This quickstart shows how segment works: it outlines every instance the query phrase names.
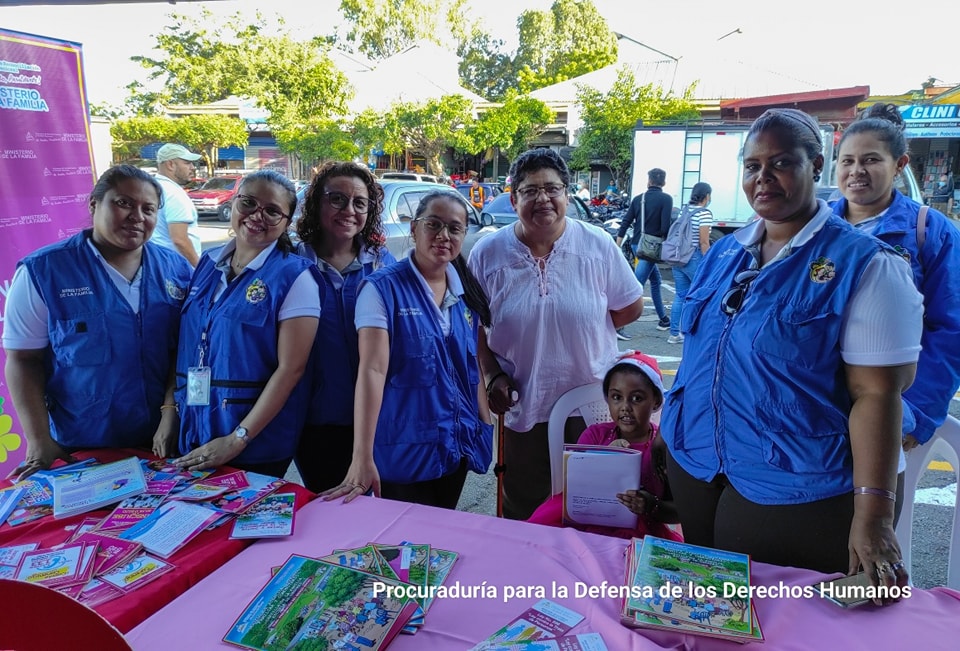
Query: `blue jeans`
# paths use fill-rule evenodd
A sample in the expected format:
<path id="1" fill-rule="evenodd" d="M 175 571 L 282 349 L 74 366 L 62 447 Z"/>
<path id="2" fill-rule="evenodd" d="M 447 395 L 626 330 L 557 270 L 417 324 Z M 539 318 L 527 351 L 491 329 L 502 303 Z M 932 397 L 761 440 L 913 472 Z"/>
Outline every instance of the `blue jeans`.
<path id="1" fill-rule="evenodd" d="M 675 290 L 675 297 L 672 306 L 670 317 L 670 334 L 675 336 L 679 334 L 680 321 L 685 297 L 688 293 L 703 255 L 698 247 L 689 261 L 685 265 L 673 267 L 673 275 Z"/>
<path id="2" fill-rule="evenodd" d="M 653 303 L 658 316 L 661 319 L 667 316 L 661 294 L 661 276 L 657 264 L 639 257 L 635 270 L 635 275 L 639 283 L 643 286 L 649 278 L 650 282 L 650 292 Z"/>

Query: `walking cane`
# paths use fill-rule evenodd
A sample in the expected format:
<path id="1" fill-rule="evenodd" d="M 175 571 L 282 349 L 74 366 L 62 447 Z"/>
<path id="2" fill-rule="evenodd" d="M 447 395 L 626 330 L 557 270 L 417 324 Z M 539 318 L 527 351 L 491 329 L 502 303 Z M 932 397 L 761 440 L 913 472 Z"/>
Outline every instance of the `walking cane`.
<path id="1" fill-rule="evenodd" d="M 505 470 L 504 457 L 503 426 L 503 415 L 496 415 L 494 423 L 494 434 L 497 450 L 496 461 L 494 467 L 494 471 L 497 481 L 496 508 L 496 516 L 503 518 L 503 474 Z"/>

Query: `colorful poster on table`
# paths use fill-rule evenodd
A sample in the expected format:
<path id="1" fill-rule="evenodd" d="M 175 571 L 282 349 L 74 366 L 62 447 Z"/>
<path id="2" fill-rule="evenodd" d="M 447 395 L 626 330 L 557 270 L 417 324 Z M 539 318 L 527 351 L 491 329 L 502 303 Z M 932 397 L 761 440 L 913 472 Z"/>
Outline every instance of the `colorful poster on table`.
<path id="1" fill-rule="evenodd" d="M 88 198 L 95 180 L 80 44 L 0 29 L 0 327 L 6 308 L 6 296 L 18 261 L 39 247 L 68 237 L 90 224 Z M 0 477 L 6 476 L 25 456 L 25 442 L 3 376 L 0 372 Z M 6 362 L 0 348 L 0 368 Z"/>

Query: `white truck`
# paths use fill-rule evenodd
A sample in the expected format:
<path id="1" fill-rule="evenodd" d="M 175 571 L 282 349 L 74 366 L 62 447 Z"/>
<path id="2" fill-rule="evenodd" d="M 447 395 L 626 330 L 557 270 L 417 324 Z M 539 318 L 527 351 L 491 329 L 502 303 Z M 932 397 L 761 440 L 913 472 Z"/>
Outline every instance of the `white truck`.
<path id="1" fill-rule="evenodd" d="M 692 187 L 701 180 L 710 184 L 713 190 L 710 207 L 715 219 L 712 239 L 716 239 L 741 227 L 753 219 L 754 214 L 741 189 L 742 163 L 740 154 L 750 126 L 750 122 L 718 122 L 704 121 L 679 125 L 647 126 L 638 122 L 634 135 L 631 196 L 636 196 L 646 190 L 648 169 L 660 168 L 666 171 L 665 192 L 671 195 L 675 208 L 689 200 Z M 825 166 L 818 187 L 818 196 L 829 200 L 836 190 L 834 174 L 834 128 L 829 125 L 821 125 L 824 147 Z M 922 203 L 920 191 L 908 165 L 897 184 L 900 191 Z"/>

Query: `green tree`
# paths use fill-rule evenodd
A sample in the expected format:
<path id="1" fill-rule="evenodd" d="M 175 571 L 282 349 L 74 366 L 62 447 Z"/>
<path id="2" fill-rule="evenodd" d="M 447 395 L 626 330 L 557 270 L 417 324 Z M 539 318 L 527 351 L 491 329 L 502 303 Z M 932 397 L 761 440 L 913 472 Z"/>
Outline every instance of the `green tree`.
<path id="1" fill-rule="evenodd" d="M 319 39 L 307 42 L 294 40 L 284 29 L 282 22 L 272 26 L 259 13 L 251 23 L 239 12 L 218 23 L 209 10 L 203 10 L 196 18 L 179 14 L 170 14 L 171 23 L 155 36 L 156 57 L 138 56 L 131 58 L 148 71 L 146 84 L 134 80 L 128 87 L 132 96 L 127 105 L 138 114 L 156 114 L 166 103 L 199 104 L 219 101 L 231 96 L 252 97 L 271 114 L 271 122 L 294 124 L 312 119 L 344 115 L 349 97 L 349 83 L 329 56 L 329 46 Z M 160 91 L 149 91 L 148 85 L 161 87 Z"/>
<path id="2" fill-rule="evenodd" d="M 396 54 L 425 39 L 442 45 L 458 43 L 468 38 L 465 9 L 467 0 L 341 0 L 340 7 L 343 16 L 349 24 L 349 29 L 343 40 L 353 50 L 361 53 L 373 60 L 380 60 Z"/>
<path id="3" fill-rule="evenodd" d="M 502 51 L 505 42 L 494 38 L 483 32 L 477 32 L 459 46 L 457 52 L 459 59 L 458 71 L 461 83 L 466 88 L 491 101 L 502 101 L 509 91 L 518 91 L 519 85 L 513 57 L 508 53 Z"/>
<path id="4" fill-rule="evenodd" d="M 467 130 L 473 121 L 471 101 L 459 95 L 453 95 L 429 100 L 421 104 L 407 103 L 394 104 L 385 116 L 384 125 L 384 152 L 396 154 L 405 149 L 417 152 L 424 156 L 432 174 L 443 175 L 441 156 L 447 147 L 462 150 L 470 150 L 474 144 Z"/>
<path id="5" fill-rule="evenodd" d="M 520 91 L 527 92 L 591 72 L 616 62 L 618 50 L 617 40 L 604 19 L 590 0 L 556 0 L 548 11 L 527 10 L 518 18 L 519 46 L 514 62 L 519 79 Z"/>
<path id="6" fill-rule="evenodd" d="M 312 165 L 327 160 L 351 160 L 361 152 L 352 136 L 349 126 L 340 120 L 319 118 L 302 124 L 280 126 L 273 132 L 282 151 L 294 153 L 303 161 Z"/>
<path id="7" fill-rule="evenodd" d="M 699 111 L 691 99 L 695 86 L 690 87 L 679 97 L 652 84 L 638 85 L 632 71 L 625 67 L 620 70 L 613 86 L 605 93 L 587 86 L 578 86 L 577 103 L 580 107 L 583 124 L 577 135 L 578 145 L 571 158 L 571 168 L 577 170 L 588 170 L 592 162 L 598 162 L 607 167 L 618 187 L 623 187 L 628 179 L 633 152 L 633 132 L 637 121 L 642 119 L 645 123 L 666 121 L 696 119 L 699 115 Z"/>
<path id="8" fill-rule="evenodd" d="M 541 101 L 510 91 L 502 105 L 490 109 L 481 114 L 470 132 L 475 151 L 484 151 L 492 147 L 500 148 L 511 161 L 528 148 L 533 141 L 553 119 L 554 113 Z"/>
<path id="9" fill-rule="evenodd" d="M 233 146 L 245 147 L 248 141 L 248 136 L 244 122 L 240 119 L 222 115 L 192 115 L 179 118 L 172 118 L 157 116 L 140 116 L 114 122 L 111 126 L 111 133 L 115 155 L 120 160 L 128 160 L 138 158 L 142 147 L 157 142 L 173 142 L 180 143 L 203 154 L 208 171 L 211 176 L 217 164 L 219 148 Z"/>

